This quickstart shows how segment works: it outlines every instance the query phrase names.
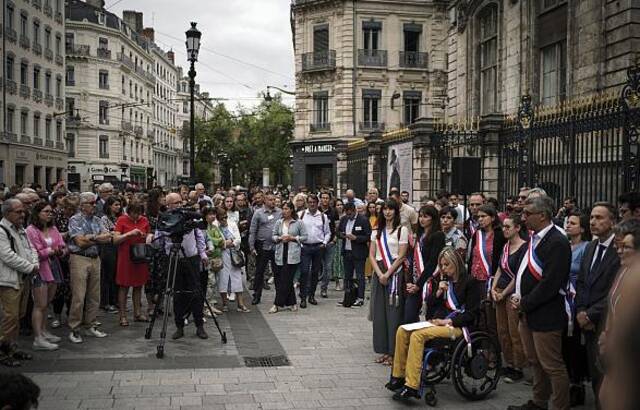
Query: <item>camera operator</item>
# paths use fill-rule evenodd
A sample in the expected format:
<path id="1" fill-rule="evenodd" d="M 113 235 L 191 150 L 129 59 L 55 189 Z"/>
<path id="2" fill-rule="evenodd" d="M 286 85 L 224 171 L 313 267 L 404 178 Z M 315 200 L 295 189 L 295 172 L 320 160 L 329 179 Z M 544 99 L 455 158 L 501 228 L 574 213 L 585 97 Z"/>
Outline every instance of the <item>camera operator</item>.
<path id="1" fill-rule="evenodd" d="M 184 319 L 188 312 L 192 313 L 197 330 L 196 335 L 203 340 L 209 337 L 203 327 L 203 291 L 200 284 L 200 274 L 201 266 L 208 263 L 205 239 L 199 229 L 193 229 L 183 236 L 178 262 L 175 281 L 174 314 L 176 330 L 171 339 L 175 340 L 184 337 Z M 169 211 L 175 210 L 181 207 L 182 199 L 178 193 L 170 193 L 165 200 Z M 162 237 L 165 254 L 169 255 L 172 244 L 167 232 L 157 231 L 155 237 Z"/>

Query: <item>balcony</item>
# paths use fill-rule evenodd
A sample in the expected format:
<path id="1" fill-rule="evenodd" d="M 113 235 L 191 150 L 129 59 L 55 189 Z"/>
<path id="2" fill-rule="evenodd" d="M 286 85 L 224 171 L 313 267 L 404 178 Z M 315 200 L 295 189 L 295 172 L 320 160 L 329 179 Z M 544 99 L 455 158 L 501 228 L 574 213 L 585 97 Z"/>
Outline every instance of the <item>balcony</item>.
<path id="1" fill-rule="evenodd" d="M 147 129 L 147 137 L 151 139 L 155 138 L 154 137 L 154 133 L 153 130 L 149 129 L 148 131 Z"/>
<path id="2" fill-rule="evenodd" d="M 57 141 L 55 145 L 55 148 L 60 150 L 64 150 L 64 145 L 61 141 Z"/>
<path id="3" fill-rule="evenodd" d="M 121 123 L 121 127 L 123 131 L 127 132 L 131 132 L 133 129 L 131 122 L 126 121 L 122 121 Z"/>
<path id="4" fill-rule="evenodd" d="M 134 132 L 136 137 L 141 137 L 143 134 L 143 127 L 141 126 L 135 126 L 134 128 Z"/>
<path id="5" fill-rule="evenodd" d="M 100 152 L 99 154 L 99 158 L 104 159 L 109 159 L 109 153 L 107 152 Z"/>
<path id="6" fill-rule="evenodd" d="M 20 96 L 26 99 L 28 99 L 30 96 L 30 89 L 27 85 L 21 84 L 20 87 Z"/>
<path id="7" fill-rule="evenodd" d="M 17 92 L 17 85 L 15 81 L 11 80 L 5 80 L 6 88 L 7 92 L 12 95 L 15 95 Z"/>
<path id="8" fill-rule="evenodd" d="M 359 129 L 362 131 L 372 132 L 375 131 L 383 131 L 385 128 L 385 123 L 378 122 L 372 121 L 365 121 L 359 123 Z"/>
<path id="9" fill-rule="evenodd" d="M 63 24 L 63 16 L 62 12 L 58 11 L 57 11 L 54 18 L 57 23 L 62 24 Z"/>
<path id="10" fill-rule="evenodd" d="M 99 84 L 99 88 L 104 90 L 108 90 L 110 89 L 109 84 Z"/>
<path id="11" fill-rule="evenodd" d="M 43 101 L 43 94 L 42 90 L 36 89 L 34 88 L 32 93 L 33 99 L 34 101 L 39 103 Z"/>
<path id="12" fill-rule="evenodd" d="M 53 95 L 49 94 L 45 94 L 44 100 L 46 105 L 49 107 L 53 106 L 54 102 L 54 98 Z"/>
<path id="13" fill-rule="evenodd" d="M 310 124 L 310 132 L 314 133 L 315 132 L 329 132 L 330 130 L 330 123 L 323 123 L 319 124 Z"/>
<path id="14" fill-rule="evenodd" d="M 67 152 L 68 157 L 71 158 L 75 158 L 76 154 L 74 150 L 71 150 Z"/>
<path id="15" fill-rule="evenodd" d="M 66 86 L 75 86 L 76 82 L 75 84 L 75 79 L 73 79 L 67 78 L 66 81 Z"/>
<path id="16" fill-rule="evenodd" d="M 56 109 L 59 110 L 63 110 L 64 108 L 64 99 L 59 97 L 56 97 L 55 101 Z"/>
<path id="17" fill-rule="evenodd" d="M 54 146 L 54 141 L 52 140 L 47 139 L 45 142 L 45 146 L 49 148 L 53 148 Z"/>
<path id="18" fill-rule="evenodd" d="M 42 138 L 38 137 L 34 137 L 33 140 L 33 144 L 37 146 L 41 146 L 43 145 L 43 141 Z"/>
<path id="19" fill-rule="evenodd" d="M 32 47 L 33 52 L 37 55 L 41 55 L 42 53 L 42 45 L 38 43 L 34 43 Z"/>
<path id="20" fill-rule="evenodd" d="M 25 144 L 29 144 L 31 143 L 31 139 L 30 136 L 23 134 L 22 134 L 20 138 L 20 142 Z"/>
<path id="21" fill-rule="evenodd" d="M 44 14 L 48 16 L 48 17 L 52 17 L 53 15 L 53 10 L 50 4 L 45 4 L 43 10 Z"/>
<path id="22" fill-rule="evenodd" d="M 47 60 L 52 61 L 53 59 L 53 51 L 50 49 L 45 49 L 44 52 L 44 56 Z"/>
<path id="23" fill-rule="evenodd" d="M 155 84 L 156 78 L 153 74 L 149 72 L 145 72 L 144 77 L 149 81 Z"/>
<path id="24" fill-rule="evenodd" d="M 358 65 L 362 66 L 379 67 L 387 67 L 387 50 L 358 49 Z"/>
<path id="25" fill-rule="evenodd" d="M 35 8 L 40 10 L 42 8 L 42 4 L 41 0 L 32 0 L 32 4 Z"/>
<path id="26" fill-rule="evenodd" d="M 130 70 L 134 70 L 135 69 L 133 61 L 127 56 L 121 53 L 118 53 L 117 55 L 118 59 L 122 64 L 124 66 L 130 69 Z"/>
<path id="27" fill-rule="evenodd" d="M 58 65 L 62 66 L 64 63 L 64 58 L 60 55 L 56 55 L 55 58 L 55 63 Z"/>
<path id="28" fill-rule="evenodd" d="M 399 63 L 400 67 L 406 68 L 427 69 L 427 59 L 428 55 L 426 52 L 406 51 L 400 51 L 399 54 Z"/>
<path id="29" fill-rule="evenodd" d="M 99 124 L 104 125 L 109 125 L 109 120 L 106 118 L 100 118 L 99 120 Z"/>
<path id="30" fill-rule="evenodd" d="M 327 50 L 322 52 L 316 52 L 306 53 L 302 54 L 302 72 L 308 72 L 330 70 L 335 69 L 336 65 L 336 54 L 335 50 Z"/>
<path id="31" fill-rule="evenodd" d="M 89 57 L 90 55 L 90 46 L 88 45 L 67 45 L 65 51 L 66 49 L 66 55 L 69 57 Z"/>
<path id="32" fill-rule="evenodd" d="M 6 38 L 11 42 L 16 43 L 17 41 L 17 34 L 16 30 L 10 28 L 6 28 L 5 31 Z"/>
<path id="33" fill-rule="evenodd" d="M 102 48 L 98 48 L 97 51 L 97 57 L 99 58 L 111 60 L 111 50 Z"/>
<path id="34" fill-rule="evenodd" d="M 9 131 L 5 133 L 5 139 L 9 141 L 10 142 L 18 142 L 18 138 L 17 134 Z"/>
<path id="35" fill-rule="evenodd" d="M 21 35 L 19 41 L 20 46 L 25 49 L 29 49 L 30 47 L 30 40 L 27 36 Z"/>

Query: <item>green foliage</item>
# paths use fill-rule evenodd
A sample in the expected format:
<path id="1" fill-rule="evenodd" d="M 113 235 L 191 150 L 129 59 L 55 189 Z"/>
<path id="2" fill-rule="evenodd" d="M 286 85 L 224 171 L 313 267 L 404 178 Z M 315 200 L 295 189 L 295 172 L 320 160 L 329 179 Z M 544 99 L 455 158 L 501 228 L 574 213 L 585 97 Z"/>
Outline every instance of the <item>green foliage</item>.
<path id="1" fill-rule="evenodd" d="M 196 120 L 196 173 L 199 181 L 218 183 L 222 181 L 213 181 L 213 171 L 215 164 L 219 161 L 223 184 L 260 184 L 262 180 L 262 168 L 270 168 L 272 179 L 276 183 L 287 183 L 290 178 L 290 154 L 289 143 L 293 137 L 294 120 L 292 110 L 282 103 L 281 99 L 276 97 L 270 102 L 263 102 L 251 112 L 240 106 L 237 116 L 230 113 L 223 104 L 219 104 L 214 108 L 212 117 L 208 121 Z"/>

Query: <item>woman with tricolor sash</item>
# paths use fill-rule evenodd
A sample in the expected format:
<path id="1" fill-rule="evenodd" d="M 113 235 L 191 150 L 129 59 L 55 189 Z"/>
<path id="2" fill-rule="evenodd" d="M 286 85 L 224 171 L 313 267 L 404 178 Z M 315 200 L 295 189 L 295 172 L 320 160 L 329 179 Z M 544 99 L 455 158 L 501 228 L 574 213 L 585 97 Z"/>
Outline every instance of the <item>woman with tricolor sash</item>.
<path id="1" fill-rule="evenodd" d="M 438 264 L 440 279 L 436 289 L 427 297 L 427 316 L 428 322 L 424 322 L 425 326 L 414 330 L 406 330 L 404 326 L 399 327 L 396 334 L 395 352 L 392 375 L 386 387 L 396 392 L 393 397 L 395 400 L 406 401 L 412 398 L 419 398 L 420 381 L 425 343 L 438 338 L 454 339 L 463 336 L 467 337 L 478 316 L 483 290 L 482 284 L 467 274 L 462 257 L 452 247 L 445 247 L 441 252 L 438 258 Z"/>
<path id="2" fill-rule="evenodd" d="M 404 319 L 403 323 L 411 323 L 419 321 L 419 314 L 425 298 L 429 292 L 429 287 L 433 285 L 427 281 L 432 278 L 437 267 L 438 256 L 445 245 L 445 236 L 440 227 L 439 214 L 438 210 L 432 206 L 422 206 L 419 211 L 417 238 L 416 243 L 413 249 L 413 268 L 408 278 L 405 288 L 406 293 Z"/>
<path id="3" fill-rule="evenodd" d="M 495 305 L 498 337 L 506 363 L 503 380 L 508 383 L 513 383 L 523 379 L 523 369 L 527 364 L 518 328 L 519 322 L 518 311 L 514 309 L 508 301 L 510 296 L 514 292 L 517 272 L 527 251 L 527 244 L 523 237 L 527 237 L 526 228 L 518 214 L 511 214 L 506 217 L 502 224 L 502 231 L 507 241 L 503 248 L 500 260 L 500 265 L 492 282 L 491 297 Z"/>
<path id="4" fill-rule="evenodd" d="M 402 269 L 408 246 L 409 229 L 400 226 L 400 215 L 398 202 L 389 198 L 383 205 L 381 215 L 378 219 L 377 229 L 372 231 L 369 252 L 369 257 L 374 269 L 374 274 L 372 278 L 371 303 L 371 317 L 373 324 L 373 344 L 375 352 L 382 355 L 375 362 L 391 365 L 393 361 L 393 356 L 396 330 L 403 320 L 405 283 Z"/>

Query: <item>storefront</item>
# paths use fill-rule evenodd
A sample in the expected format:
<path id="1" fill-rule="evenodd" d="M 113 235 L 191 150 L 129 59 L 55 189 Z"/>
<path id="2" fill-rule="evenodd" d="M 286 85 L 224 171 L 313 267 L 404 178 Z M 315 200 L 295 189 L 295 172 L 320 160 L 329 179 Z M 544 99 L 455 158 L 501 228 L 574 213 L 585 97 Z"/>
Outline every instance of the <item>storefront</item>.
<path id="1" fill-rule="evenodd" d="M 65 153 L 43 147 L 38 148 L 25 145 L 11 144 L 13 145 L 0 145 L 0 182 L 4 182 L 7 186 L 34 183 L 39 184 L 46 189 L 60 180 L 66 179 L 67 157 Z"/>
<path id="2" fill-rule="evenodd" d="M 302 141 L 290 143 L 293 154 L 293 188 L 297 189 L 302 186 L 304 186 L 313 191 L 328 187 L 335 188 L 337 179 L 336 171 L 337 155 L 337 146 L 338 141 L 334 140 L 322 141 L 308 142 Z"/>

